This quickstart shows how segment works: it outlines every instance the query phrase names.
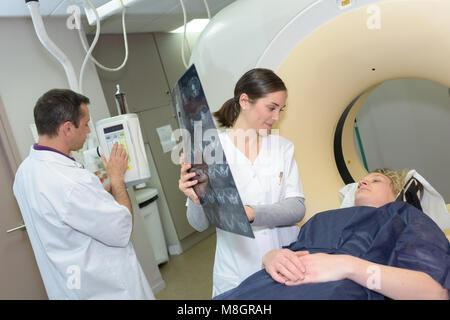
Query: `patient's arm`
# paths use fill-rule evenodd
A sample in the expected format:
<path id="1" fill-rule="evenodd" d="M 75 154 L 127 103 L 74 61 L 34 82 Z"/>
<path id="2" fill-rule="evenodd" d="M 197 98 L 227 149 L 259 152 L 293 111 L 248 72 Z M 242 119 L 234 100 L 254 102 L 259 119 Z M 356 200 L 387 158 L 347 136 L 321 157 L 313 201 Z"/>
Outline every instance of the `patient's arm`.
<path id="1" fill-rule="evenodd" d="M 423 272 L 388 266 L 377 264 L 351 256 L 347 256 L 349 267 L 349 272 L 347 278 L 352 280 L 363 286 L 367 287 L 392 299 L 431 299 L 435 300 L 442 299 L 449 300 L 448 290 L 444 288 L 436 281 L 427 274 Z M 372 282 L 377 275 L 379 270 L 379 287 L 373 288 L 376 283 Z"/>
<path id="2" fill-rule="evenodd" d="M 292 281 L 286 282 L 286 285 L 295 285 L 348 279 L 352 280 L 360 285 L 368 288 L 393 299 L 449 299 L 448 290 L 443 287 L 426 273 L 400 268 L 382 265 L 348 255 L 334 255 L 319 253 L 306 255 L 299 257 L 306 269 L 304 280 Z"/>
<path id="3" fill-rule="evenodd" d="M 272 278 L 276 281 L 283 284 L 287 282 L 295 282 L 304 278 L 305 267 L 299 257 L 310 253 L 307 251 L 301 251 L 295 252 L 288 249 L 281 249 L 279 250 L 272 250 L 268 252 L 264 255 L 262 259 L 263 263 L 263 267 Z"/>

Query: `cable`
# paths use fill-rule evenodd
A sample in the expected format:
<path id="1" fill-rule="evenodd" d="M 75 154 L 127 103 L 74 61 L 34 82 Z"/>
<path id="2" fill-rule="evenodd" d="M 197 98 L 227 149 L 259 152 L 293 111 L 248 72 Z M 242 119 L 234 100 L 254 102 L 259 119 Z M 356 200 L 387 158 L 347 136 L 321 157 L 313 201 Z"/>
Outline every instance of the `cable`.
<path id="1" fill-rule="evenodd" d="M 93 41 L 88 51 L 87 52 L 80 71 L 79 85 L 79 89 L 80 93 L 83 93 L 83 89 L 82 86 L 84 71 L 88 60 L 98 40 L 100 33 L 100 20 L 97 12 L 90 1 L 88 0 L 88 3 L 93 9 L 96 16 L 96 21 L 97 27 L 95 36 Z M 81 29 L 82 28 L 78 29 L 81 30 Z"/>
<path id="2" fill-rule="evenodd" d="M 182 59 L 183 63 L 186 69 L 188 66 L 185 56 L 185 44 L 186 40 L 187 22 L 187 17 L 185 5 L 183 0 L 180 0 L 181 8 L 182 6 L 184 25 L 184 30 L 183 34 L 181 51 Z M 211 13 L 208 4 L 207 0 L 203 0 L 207 13 L 209 21 L 210 19 L 211 21 Z"/>
<path id="3" fill-rule="evenodd" d="M 119 71 L 121 69 L 126 65 L 128 58 L 128 54 L 129 52 L 128 47 L 126 27 L 125 18 L 126 7 L 124 6 L 122 2 L 122 24 L 124 41 L 125 55 L 124 59 L 121 65 L 117 67 L 113 68 L 109 68 L 104 66 L 97 61 L 92 55 L 92 54 L 89 55 L 91 60 L 100 68 L 106 71 L 111 72 Z M 97 25 L 97 29 L 100 29 L 98 12 L 97 11 L 90 0 L 86 0 L 88 4 L 94 12 L 96 16 Z M 88 51 L 87 46 L 87 42 L 86 44 L 85 39 L 83 36 L 80 27 L 79 32 L 80 40 L 81 40 L 83 47 L 86 52 Z"/>
<path id="4" fill-rule="evenodd" d="M 209 21 L 210 19 L 211 21 L 211 14 L 208 4 L 207 0 L 203 0 L 207 13 Z"/>
<path id="5" fill-rule="evenodd" d="M 186 9 L 183 0 L 180 0 L 181 7 L 182 7 L 184 23 L 184 32 L 182 40 L 182 45 L 181 50 L 182 60 L 185 67 L 186 69 L 188 66 L 188 65 L 185 58 L 185 53 L 184 51 L 186 38 L 187 20 Z"/>

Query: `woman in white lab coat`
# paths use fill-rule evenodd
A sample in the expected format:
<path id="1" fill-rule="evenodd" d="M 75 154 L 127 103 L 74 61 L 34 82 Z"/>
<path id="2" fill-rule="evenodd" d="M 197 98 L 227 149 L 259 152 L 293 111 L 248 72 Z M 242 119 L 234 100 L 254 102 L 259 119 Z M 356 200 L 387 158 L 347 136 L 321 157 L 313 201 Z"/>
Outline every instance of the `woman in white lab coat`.
<path id="1" fill-rule="evenodd" d="M 237 83 L 234 92 L 234 97 L 228 100 L 214 115 L 220 124 L 229 130 L 220 133 L 219 137 L 247 215 L 255 236 L 253 239 L 222 230 L 217 228 L 217 242 L 213 275 L 213 297 L 235 287 L 249 275 L 261 269 L 263 255 L 273 249 L 279 249 L 283 246 L 295 241 L 299 229 L 296 225 L 304 216 L 305 211 L 303 191 L 294 154 L 294 147 L 291 142 L 275 133 L 272 127 L 278 120 L 286 104 L 287 90 L 282 80 L 271 70 L 258 68 L 246 72 Z M 198 182 L 195 172 L 189 173 L 190 165 L 186 164 L 182 155 L 179 189 L 189 197 L 187 215 L 189 223 L 198 231 L 203 231 L 209 227 L 209 223 L 193 188 Z"/>

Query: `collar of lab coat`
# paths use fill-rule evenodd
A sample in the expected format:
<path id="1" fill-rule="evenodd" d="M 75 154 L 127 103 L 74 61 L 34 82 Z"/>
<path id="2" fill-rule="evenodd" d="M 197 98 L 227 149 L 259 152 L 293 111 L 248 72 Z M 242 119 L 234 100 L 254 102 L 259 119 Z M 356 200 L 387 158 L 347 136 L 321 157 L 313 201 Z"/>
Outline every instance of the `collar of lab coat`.
<path id="1" fill-rule="evenodd" d="M 76 161 L 72 160 L 65 156 L 56 152 L 48 150 L 35 150 L 32 145 L 30 148 L 30 157 L 37 160 L 42 161 L 46 161 L 57 162 L 60 164 L 68 166 L 75 167 L 83 168 L 83 165 L 79 163 Z"/>

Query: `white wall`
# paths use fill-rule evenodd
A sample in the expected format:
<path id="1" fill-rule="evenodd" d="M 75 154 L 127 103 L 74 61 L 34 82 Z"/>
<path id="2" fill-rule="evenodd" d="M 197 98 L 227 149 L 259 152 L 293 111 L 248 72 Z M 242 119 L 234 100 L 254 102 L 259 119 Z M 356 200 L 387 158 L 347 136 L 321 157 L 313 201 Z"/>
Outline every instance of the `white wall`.
<path id="1" fill-rule="evenodd" d="M 0 91 L 11 127 L 22 159 L 28 155 L 30 146 L 34 141 L 28 125 L 34 122 L 33 115 L 33 109 L 36 101 L 43 93 L 53 88 L 70 88 L 63 68 L 59 63 L 40 43 L 35 33 L 31 20 L 27 18 L 0 18 L 0 43 L 2 43 L 0 53 Z M 66 28 L 66 18 L 44 18 L 44 22 L 50 37 L 71 60 L 78 76 L 84 57 L 84 51 L 82 47 L 76 30 L 70 30 Z M 89 62 L 85 70 L 84 83 L 84 94 L 89 97 L 91 102 L 90 106 L 91 118 L 95 121 L 110 116 L 100 82 L 94 66 Z"/>
<path id="2" fill-rule="evenodd" d="M 448 203 L 450 203 L 450 103 L 449 90 L 441 85 L 429 81 L 416 79 L 399 79 L 385 82 L 378 87 L 367 97 L 357 115 L 358 124 L 369 170 L 381 167 L 388 167 L 397 169 L 408 168 L 415 169 L 432 184 Z"/>

